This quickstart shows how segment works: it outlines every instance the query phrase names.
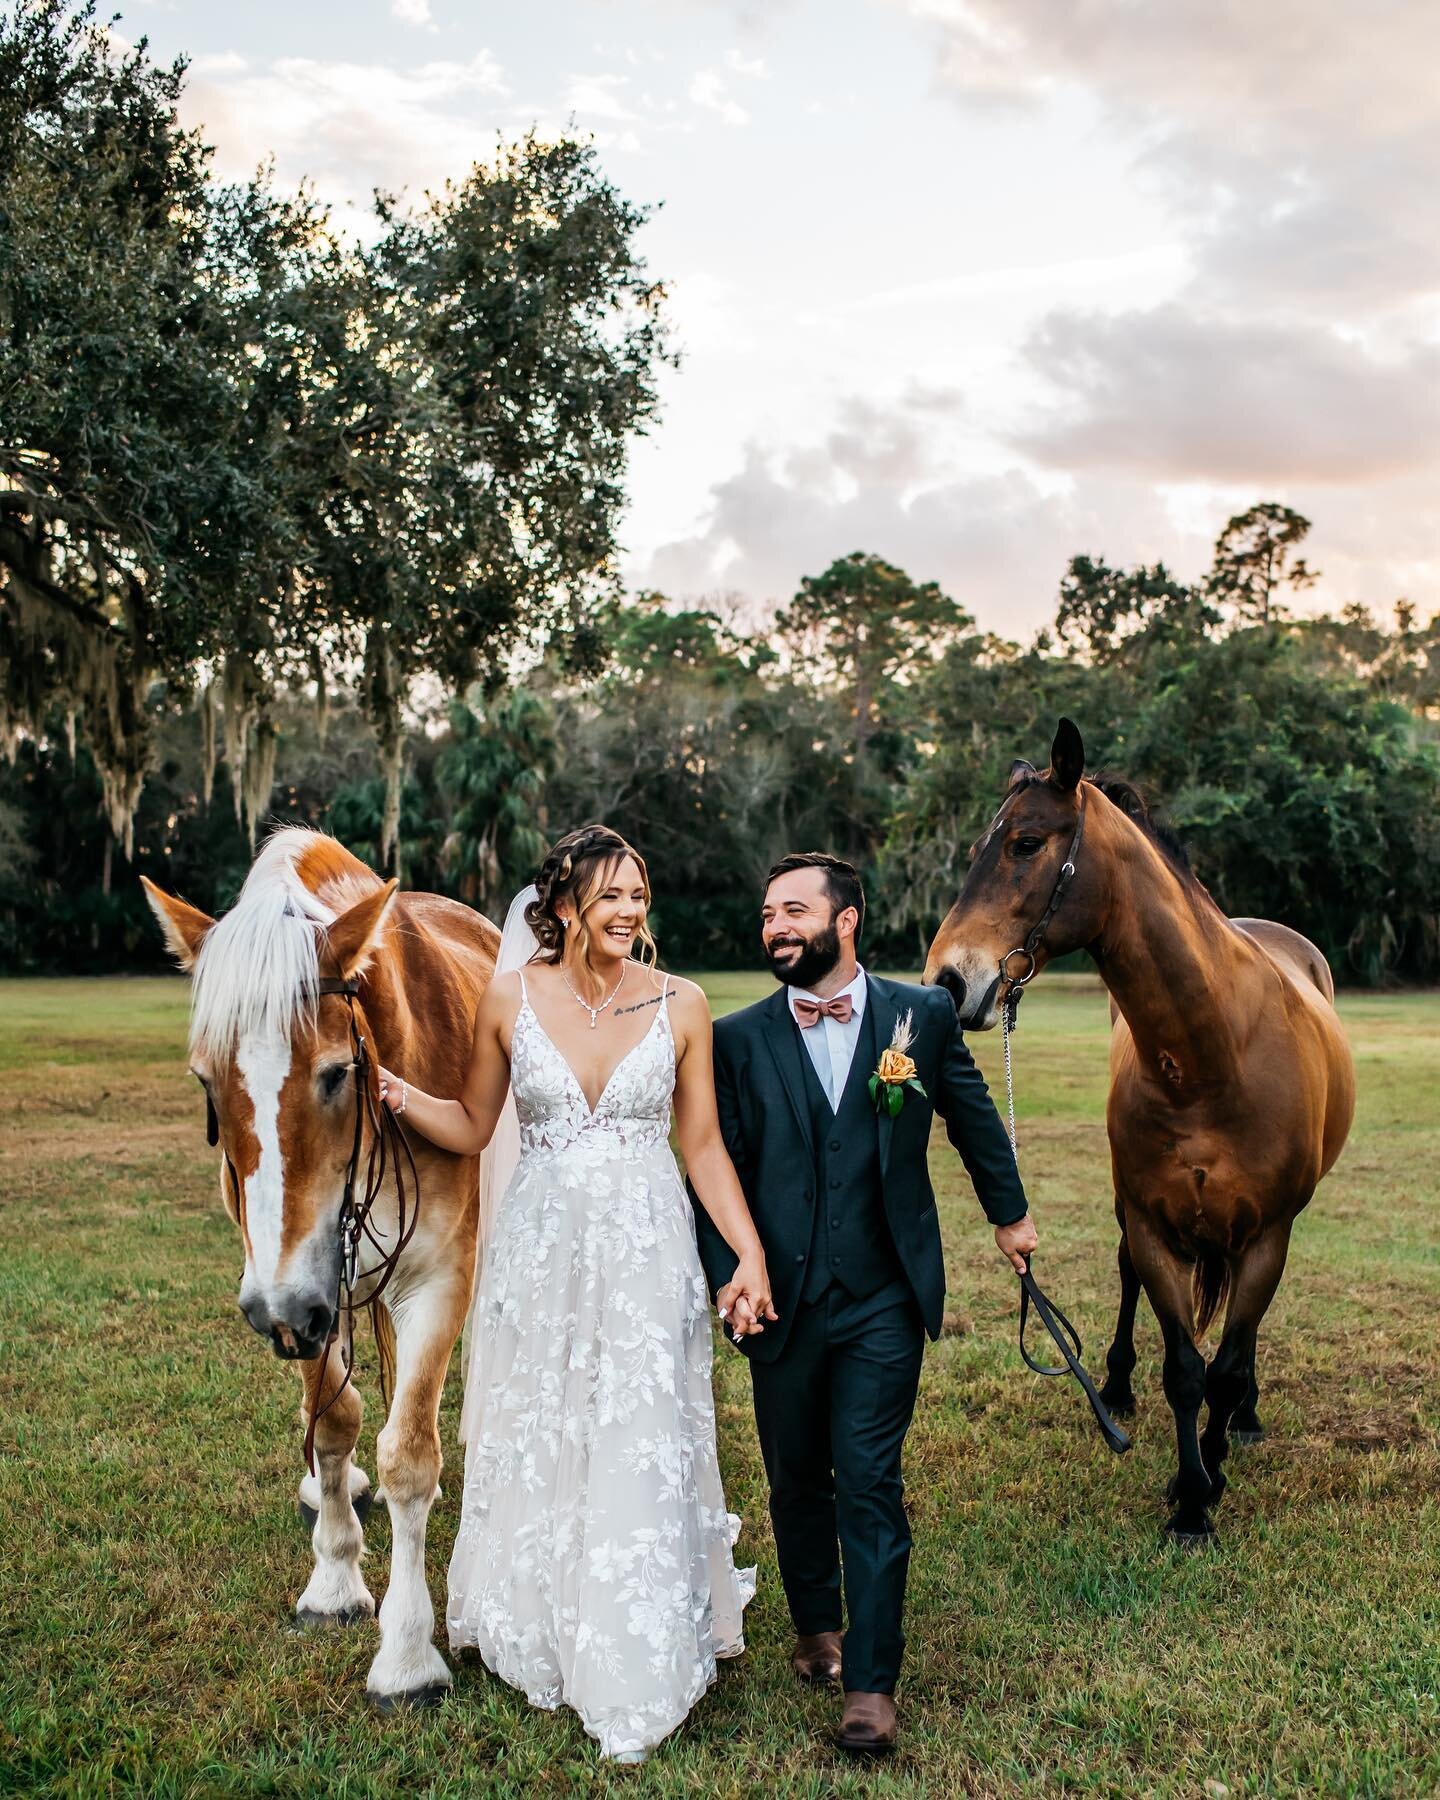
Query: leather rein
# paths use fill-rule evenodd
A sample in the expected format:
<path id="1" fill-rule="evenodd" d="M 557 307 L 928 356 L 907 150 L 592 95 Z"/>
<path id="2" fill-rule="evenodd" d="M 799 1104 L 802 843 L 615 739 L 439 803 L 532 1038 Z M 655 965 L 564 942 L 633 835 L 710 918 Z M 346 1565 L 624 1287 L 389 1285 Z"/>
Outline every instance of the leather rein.
<path id="1" fill-rule="evenodd" d="M 337 995 L 347 1000 L 355 1089 L 354 1128 L 338 1219 L 341 1255 L 334 1312 L 337 1323 L 343 1311 L 347 1321 L 343 1380 L 325 1404 L 311 1411 L 304 1446 L 307 1469 L 314 1475 L 314 1438 L 319 1419 L 333 1406 L 352 1379 L 353 1316 L 358 1310 L 367 1309 L 379 1344 L 377 1305 L 419 1221 L 419 1176 L 410 1146 L 395 1115 L 371 1093 L 369 1050 L 354 1009 L 360 980 L 325 977 L 314 989 L 318 997 Z M 382 1243 L 370 1216 L 392 1168 L 397 1200 L 397 1234 L 393 1248 Z M 227 1150 L 222 1150 L 238 1219 L 242 1206 L 242 1192 L 237 1170 Z M 219 1142 L 219 1122 L 213 1100 L 207 1092 L 207 1140 L 213 1146 Z M 339 1333 L 329 1335 L 321 1359 L 316 1398 L 322 1393 L 330 1355 Z M 358 1273 L 362 1239 L 377 1253 L 377 1264 L 362 1277 Z M 361 1196 L 356 1198 L 366 1122 L 372 1131 Z M 388 1412 L 385 1356 L 380 1357 L 382 1400 Z M 355 1287 L 360 1280 L 373 1283 L 362 1300 L 355 1300 Z"/>
<path id="2" fill-rule="evenodd" d="M 1024 1362 L 1034 1373 L 1047 1377 L 1074 1376 L 1085 1395 L 1108 1447 L 1119 1455 L 1131 1449 L 1131 1438 L 1115 1423 L 1082 1361 L 1083 1347 L 1077 1330 L 1035 1281 L 1027 1255 L 1025 1269 L 1020 1275 L 1019 1351 Z M 1015 1027 L 1024 988 L 1037 972 L 1037 953 L 1073 881 L 1083 838 L 1085 818 L 1084 783 L 1078 789 L 1078 816 L 1072 839 L 1043 913 L 1021 944 L 1006 953 L 1000 962 L 1000 976 L 1007 990 L 1000 1004 L 1010 1143 L 1018 1165 L 1010 1036 Z M 1032 1306 L 1065 1360 L 1057 1366 L 1042 1365 L 1031 1355 L 1026 1342 L 1026 1330 Z M 1008 972 L 1011 959 L 1024 956 L 1027 965 L 1023 975 L 1013 976 Z"/>

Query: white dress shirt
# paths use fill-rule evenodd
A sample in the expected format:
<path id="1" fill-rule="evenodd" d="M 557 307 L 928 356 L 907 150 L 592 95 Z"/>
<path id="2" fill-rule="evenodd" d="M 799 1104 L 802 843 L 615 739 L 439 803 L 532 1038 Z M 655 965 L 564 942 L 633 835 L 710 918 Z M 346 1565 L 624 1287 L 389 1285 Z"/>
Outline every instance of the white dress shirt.
<path id="1" fill-rule="evenodd" d="M 802 1039 L 810 1055 L 822 1088 L 827 1094 L 833 1111 L 837 1111 L 852 1064 L 867 998 L 865 970 L 857 964 L 856 975 L 850 983 L 836 994 L 824 997 L 833 1000 L 844 994 L 850 996 L 852 1003 L 851 1019 L 842 1025 L 832 1016 L 823 1016 L 810 1028 L 800 1027 Z M 787 992 L 792 1017 L 796 1017 L 795 1004 L 797 994 L 819 1001 L 820 995 L 790 987 Z"/>

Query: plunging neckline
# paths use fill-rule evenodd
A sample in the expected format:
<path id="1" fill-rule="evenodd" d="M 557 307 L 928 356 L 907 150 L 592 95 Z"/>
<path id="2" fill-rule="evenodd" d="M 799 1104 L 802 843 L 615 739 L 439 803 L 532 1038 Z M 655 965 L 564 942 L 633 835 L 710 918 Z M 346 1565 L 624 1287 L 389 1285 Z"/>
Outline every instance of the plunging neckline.
<path id="1" fill-rule="evenodd" d="M 664 1009 L 668 999 L 669 990 L 668 981 L 657 1002 L 657 1013 L 644 1034 L 614 1065 L 593 1107 L 589 1103 L 580 1077 L 543 1023 L 528 997 L 528 988 L 522 988 L 523 1004 L 522 1010 L 528 1010 L 539 1032 L 561 1063 L 570 1078 L 587 1114 L 587 1122 L 592 1123 L 597 1119 L 610 1090 L 621 1071 L 631 1058 L 647 1043 L 665 1014 Z"/>

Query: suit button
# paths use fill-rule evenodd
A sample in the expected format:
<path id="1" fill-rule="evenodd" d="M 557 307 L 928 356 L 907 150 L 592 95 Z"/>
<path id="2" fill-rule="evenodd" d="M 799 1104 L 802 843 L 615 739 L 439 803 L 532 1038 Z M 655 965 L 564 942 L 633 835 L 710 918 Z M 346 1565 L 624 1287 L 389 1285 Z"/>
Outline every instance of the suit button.
<path id="1" fill-rule="evenodd" d="M 841 1141 L 837 1139 L 832 1139 L 829 1143 L 830 1150 L 835 1151 L 839 1151 L 842 1147 Z"/>
<path id="2" fill-rule="evenodd" d="M 805 1192 L 804 1197 L 807 1202 L 813 1203 L 814 1196 L 812 1190 L 808 1188 Z"/>
<path id="3" fill-rule="evenodd" d="M 829 1183 L 830 1189 L 838 1189 L 841 1185 L 841 1178 L 837 1176 L 831 1176 Z"/>

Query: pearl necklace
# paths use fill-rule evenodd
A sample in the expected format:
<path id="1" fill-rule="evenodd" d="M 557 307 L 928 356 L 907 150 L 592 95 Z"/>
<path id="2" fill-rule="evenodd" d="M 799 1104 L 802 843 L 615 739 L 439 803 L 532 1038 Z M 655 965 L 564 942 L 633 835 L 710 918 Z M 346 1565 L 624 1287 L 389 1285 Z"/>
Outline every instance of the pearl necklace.
<path id="1" fill-rule="evenodd" d="M 611 1005 L 618 994 L 623 983 L 628 966 L 628 962 L 622 966 L 621 974 L 612 993 L 596 1007 L 592 1007 L 574 988 L 563 968 L 561 970 L 562 978 L 567 988 L 580 1005 L 590 1014 L 590 1026 L 592 1030 L 597 1028 L 599 1014 Z"/>

